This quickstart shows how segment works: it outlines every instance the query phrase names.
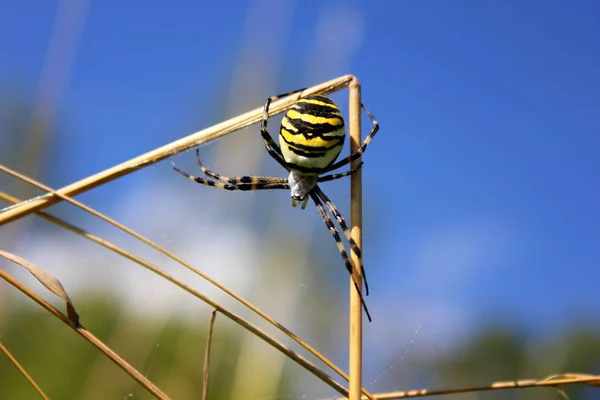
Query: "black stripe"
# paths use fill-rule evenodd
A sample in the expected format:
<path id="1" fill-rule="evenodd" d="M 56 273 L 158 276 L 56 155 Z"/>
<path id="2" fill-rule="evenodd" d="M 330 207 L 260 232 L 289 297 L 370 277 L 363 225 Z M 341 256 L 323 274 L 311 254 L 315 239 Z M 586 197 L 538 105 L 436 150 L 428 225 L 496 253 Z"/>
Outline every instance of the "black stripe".
<path id="1" fill-rule="evenodd" d="M 301 134 L 308 138 L 319 137 L 325 140 L 337 140 L 342 134 L 335 136 L 327 135 L 339 130 L 340 129 L 344 129 L 343 125 L 339 126 L 335 126 L 327 123 L 321 124 L 314 124 L 308 123 L 299 119 L 290 119 L 289 117 L 285 117 L 286 121 L 288 121 L 291 126 L 296 129 L 295 131 L 287 128 L 282 125 L 281 129 L 285 129 L 287 131 L 292 135 L 299 135 Z"/>
<path id="2" fill-rule="evenodd" d="M 338 118 L 342 119 L 342 116 L 339 110 L 329 107 L 311 103 L 295 103 L 291 108 L 291 109 L 303 114 L 307 114 L 320 117 L 333 118 Z"/>
<path id="3" fill-rule="evenodd" d="M 309 151 L 309 152 L 293 147 L 290 146 L 290 151 L 291 151 L 297 155 L 303 156 L 309 158 L 319 158 L 323 157 L 328 153 L 326 152 L 321 152 Z"/>
<path id="4" fill-rule="evenodd" d="M 326 140 L 329 139 L 323 135 L 325 135 L 336 131 L 345 128 L 343 121 L 341 125 L 335 125 L 328 123 L 313 123 L 304 121 L 304 120 L 292 118 L 286 115 L 285 119 L 298 131 L 296 132 L 289 131 L 293 134 L 302 134 L 308 137 L 317 136 Z"/>
<path id="5" fill-rule="evenodd" d="M 361 258 L 362 256 L 362 252 L 360 248 L 352 238 L 351 238 L 348 240 L 353 252 L 355 253 L 357 257 Z M 347 226 L 344 228 L 343 226 L 342 229 L 348 230 Z M 341 222 L 340 225 L 342 225 Z"/>
<path id="6" fill-rule="evenodd" d="M 291 169 L 298 171 L 302 173 L 316 173 L 318 174 L 332 165 L 336 161 L 337 157 L 332 159 L 330 163 L 323 167 L 307 167 L 289 162 L 286 161 L 287 166 Z M 291 151 L 298 155 L 305 156 L 308 158 L 318 158 L 312 155 L 308 155 L 297 150 L 290 148 Z M 324 153 L 320 153 L 319 157 L 324 156 Z"/>
<path id="7" fill-rule="evenodd" d="M 334 230 L 334 228 L 333 224 L 331 224 L 331 228 L 332 232 L 334 238 L 337 243 L 342 243 L 341 239 L 337 230 Z M 347 258 L 347 255 L 346 256 Z"/>
<path id="8" fill-rule="evenodd" d="M 335 229 L 333 224 L 331 220 L 329 218 L 325 219 L 325 223 L 328 229 L 332 230 L 332 233 L 334 229 Z M 335 240 L 339 242 L 340 240 Z M 339 239 L 339 237 L 337 238 Z"/>
<path id="9" fill-rule="evenodd" d="M 335 105 L 335 104 L 332 100 L 325 96 L 319 95 L 312 95 L 304 98 L 304 99 L 309 100 L 316 100 L 325 103 Z"/>
<path id="10" fill-rule="evenodd" d="M 305 173 L 318 174 L 327 167 L 327 166 L 323 168 L 317 167 L 306 167 L 292 163 L 287 163 L 288 167 L 301 173 Z"/>
<path id="11" fill-rule="evenodd" d="M 291 141 L 286 140 L 285 135 L 280 135 L 281 139 L 292 147 L 302 150 L 313 152 L 317 151 L 318 152 L 323 152 L 326 150 L 330 150 L 338 146 L 343 145 L 345 136 L 335 138 L 336 143 L 332 143 L 329 147 L 319 146 L 310 146 L 301 144 Z"/>

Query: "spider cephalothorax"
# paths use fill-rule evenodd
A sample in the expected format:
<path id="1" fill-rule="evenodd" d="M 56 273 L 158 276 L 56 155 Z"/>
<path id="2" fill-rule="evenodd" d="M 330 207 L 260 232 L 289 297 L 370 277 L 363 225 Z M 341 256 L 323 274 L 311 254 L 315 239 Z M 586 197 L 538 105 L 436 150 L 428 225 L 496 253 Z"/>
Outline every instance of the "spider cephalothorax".
<path id="1" fill-rule="evenodd" d="M 296 91 L 268 98 L 265 102 L 261 129 L 261 133 L 267 151 L 279 164 L 289 172 L 288 178 L 245 176 L 232 178 L 219 175 L 202 166 L 197 149 L 197 161 L 202 172 L 216 180 L 211 180 L 193 176 L 175 167 L 177 172 L 201 184 L 228 190 L 248 190 L 287 189 L 291 190 L 292 204 L 295 208 L 301 201 L 304 210 L 310 196 L 334 239 L 348 271 L 353 277 L 352 266 L 339 234 L 326 210 L 337 220 L 352 250 L 360 261 L 360 267 L 365 284 L 365 294 L 368 295 L 368 286 L 362 263 L 361 250 L 351 236 L 348 228 L 338 209 L 321 190 L 317 184 L 354 174 L 361 167 L 362 163 L 356 168 L 340 173 L 326 174 L 359 159 L 378 130 L 379 126 L 373 115 L 361 104 L 372 122 L 372 129 L 358 150 L 341 160 L 336 162 L 345 141 L 345 127 L 342 115 L 337 106 L 327 97 L 315 95 L 300 99 L 290 108 L 283 118 L 279 134 L 280 145 L 276 144 L 267 130 L 269 105 L 276 99 L 302 91 Z M 371 319 L 359 286 L 355 281 L 355 288 L 361 296 L 363 307 L 369 320 Z"/>
<path id="2" fill-rule="evenodd" d="M 318 175 L 307 175 L 297 172 L 299 171 L 291 170 L 288 178 L 288 182 L 290 186 L 291 192 L 292 202 L 292 206 L 295 207 L 302 201 L 302 209 L 305 209 L 308 201 L 309 193 L 313 190 L 316 185 L 318 181 Z"/>

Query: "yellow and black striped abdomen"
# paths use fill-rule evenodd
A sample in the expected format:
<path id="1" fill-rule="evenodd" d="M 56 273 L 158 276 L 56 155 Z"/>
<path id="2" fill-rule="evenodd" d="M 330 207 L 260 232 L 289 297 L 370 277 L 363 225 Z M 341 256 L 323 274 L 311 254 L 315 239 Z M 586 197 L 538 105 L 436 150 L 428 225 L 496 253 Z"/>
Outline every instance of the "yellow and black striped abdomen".
<path id="1" fill-rule="evenodd" d="M 318 174 L 336 160 L 343 146 L 345 138 L 345 127 L 343 118 L 339 109 L 328 97 L 315 95 L 300 100 L 291 107 L 282 120 L 279 137 L 280 146 L 286 162 L 290 168 L 304 174 Z"/>

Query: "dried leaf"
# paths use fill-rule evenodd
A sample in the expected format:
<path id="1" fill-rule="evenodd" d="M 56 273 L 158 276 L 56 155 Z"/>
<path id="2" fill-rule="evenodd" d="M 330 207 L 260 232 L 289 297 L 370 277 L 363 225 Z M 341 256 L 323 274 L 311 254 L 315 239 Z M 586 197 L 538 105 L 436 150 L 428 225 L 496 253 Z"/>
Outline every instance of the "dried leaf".
<path id="1" fill-rule="evenodd" d="M 54 294 L 62 298 L 67 303 L 67 314 L 69 319 L 73 324 L 75 326 L 79 326 L 79 317 L 68 295 L 59 280 L 46 271 L 38 267 L 29 261 L 23 258 L 8 252 L 0 250 L 0 256 L 4 257 L 10 260 L 26 269 L 43 285 Z"/>

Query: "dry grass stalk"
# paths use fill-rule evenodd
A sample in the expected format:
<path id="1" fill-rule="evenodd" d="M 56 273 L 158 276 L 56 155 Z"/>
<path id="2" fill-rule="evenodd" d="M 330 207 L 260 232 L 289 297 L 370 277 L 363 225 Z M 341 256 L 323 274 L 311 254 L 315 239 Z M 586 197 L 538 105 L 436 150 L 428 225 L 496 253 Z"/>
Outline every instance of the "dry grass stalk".
<path id="1" fill-rule="evenodd" d="M 361 396 L 362 378 L 362 309 L 361 298 L 355 287 L 355 281 L 362 289 L 362 278 L 360 264 L 360 260 L 355 253 L 351 252 L 354 276 L 350 276 L 350 302 L 349 335 L 349 372 L 350 376 L 349 385 L 349 400 L 359 400 Z M 361 88 L 358 80 L 354 78 L 349 87 L 349 119 L 350 149 L 351 153 L 357 152 L 361 144 Z M 351 177 L 351 234 L 358 247 L 362 249 L 362 171 L 360 170 Z M 361 159 L 352 162 L 351 168 L 358 168 Z"/>
<path id="2" fill-rule="evenodd" d="M 209 391 L 209 383 L 210 361 L 210 354 L 212 342 L 213 331 L 215 319 L 217 314 L 217 309 L 212 311 L 208 329 L 207 342 L 205 353 L 205 357 L 203 371 L 203 394 L 202 399 L 207 400 Z"/>
<path id="3" fill-rule="evenodd" d="M 25 369 L 4 345 L 0 341 L 0 351 L 4 353 L 10 361 L 16 367 L 43 399 L 49 400 L 49 398 L 43 391 L 31 376 Z"/>
<path id="4" fill-rule="evenodd" d="M 567 395 L 560 386 L 580 384 L 597 387 L 600 387 L 600 375 L 595 375 L 579 373 L 563 373 L 561 374 L 554 374 L 542 379 L 528 379 L 513 381 L 504 381 L 494 382 L 488 385 L 448 389 L 424 389 L 404 391 L 398 391 L 373 394 L 376 400 L 390 400 L 423 397 L 430 397 L 442 395 L 499 390 L 516 389 L 550 387 L 556 388 L 563 397 Z M 339 398 L 330 398 L 325 400 L 342 400 Z M 363 395 L 362 400 L 367 399 Z"/>

